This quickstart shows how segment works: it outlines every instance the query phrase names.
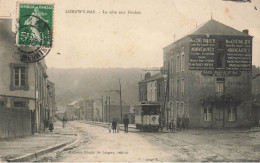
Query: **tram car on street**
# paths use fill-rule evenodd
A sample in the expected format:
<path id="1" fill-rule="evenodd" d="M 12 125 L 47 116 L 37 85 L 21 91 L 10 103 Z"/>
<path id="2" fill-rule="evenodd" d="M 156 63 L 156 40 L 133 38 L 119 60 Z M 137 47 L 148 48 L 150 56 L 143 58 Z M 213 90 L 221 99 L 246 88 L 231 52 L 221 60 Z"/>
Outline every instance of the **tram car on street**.
<path id="1" fill-rule="evenodd" d="M 139 129 L 141 130 L 139 131 L 158 131 L 159 129 L 159 123 L 160 111 L 160 107 L 161 107 L 159 103 L 151 102 L 143 102 L 139 105 L 135 106 L 135 118 L 136 128 Z"/>

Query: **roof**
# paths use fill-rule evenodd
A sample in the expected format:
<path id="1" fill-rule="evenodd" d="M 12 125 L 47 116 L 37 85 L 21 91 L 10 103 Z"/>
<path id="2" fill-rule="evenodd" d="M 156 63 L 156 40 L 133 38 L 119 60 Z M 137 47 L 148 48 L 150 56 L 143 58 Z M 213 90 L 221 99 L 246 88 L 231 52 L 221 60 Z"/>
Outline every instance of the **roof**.
<path id="1" fill-rule="evenodd" d="M 176 41 L 165 47 L 163 48 L 166 48 L 173 45 L 183 39 L 187 37 L 188 36 L 205 35 L 210 36 L 208 35 L 231 36 L 241 36 L 252 37 L 252 36 L 235 29 L 217 21 L 213 19 L 210 19 L 210 20 L 200 25 L 196 28 L 187 34 L 183 37 Z"/>
<path id="2" fill-rule="evenodd" d="M 163 78 L 166 78 L 167 76 L 167 75 L 159 73 L 158 73 L 154 75 L 153 75 L 146 79 L 141 80 L 139 83 L 143 82 L 147 82 L 152 81 Z"/>
<path id="3" fill-rule="evenodd" d="M 195 30 L 191 31 L 189 35 L 206 35 L 204 34 L 211 35 L 219 35 L 236 36 L 246 36 L 253 37 L 249 35 L 233 28 L 228 26 L 213 19 L 210 19 L 210 20 L 196 28 Z"/>

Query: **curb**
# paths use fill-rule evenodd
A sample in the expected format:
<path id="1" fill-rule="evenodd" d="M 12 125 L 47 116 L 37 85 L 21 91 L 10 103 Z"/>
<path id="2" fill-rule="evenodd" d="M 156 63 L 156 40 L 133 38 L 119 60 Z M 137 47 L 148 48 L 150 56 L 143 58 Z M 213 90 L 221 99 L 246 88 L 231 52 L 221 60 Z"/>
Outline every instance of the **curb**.
<path id="1" fill-rule="evenodd" d="M 36 158 L 44 154 L 52 152 L 65 146 L 71 144 L 77 140 L 77 138 L 73 138 L 75 139 L 68 141 L 64 143 L 63 143 L 50 147 L 47 148 L 36 152 L 35 153 L 31 153 L 21 156 L 19 156 L 15 158 L 6 160 L 8 162 L 24 162 L 34 158 Z"/>
<path id="2" fill-rule="evenodd" d="M 62 148 L 68 146 L 77 142 L 79 138 L 79 133 L 77 132 L 76 131 L 74 135 L 78 135 L 76 136 L 71 140 L 65 142 L 52 146 L 46 148 L 42 150 L 40 150 L 34 153 L 24 154 L 26 155 L 19 156 L 15 158 L 4 160 L 2 161 L 13 162 L 25 162 L 43 155 L 54 151 Z M 75 130 L 74 127 L 73 130 Z"/>

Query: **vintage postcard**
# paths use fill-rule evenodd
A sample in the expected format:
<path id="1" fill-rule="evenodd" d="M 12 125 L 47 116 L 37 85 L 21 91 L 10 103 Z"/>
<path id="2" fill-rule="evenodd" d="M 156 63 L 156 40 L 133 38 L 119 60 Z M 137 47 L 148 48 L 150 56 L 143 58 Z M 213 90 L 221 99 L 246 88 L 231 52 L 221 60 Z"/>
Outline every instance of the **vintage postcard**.
<path id="1" fill-rule="evenodd" d="M 260 162 L 260 17 L 260 1 L 256 0 L 99 0 L 0 0 L 0 162 L 253 162 Z"/>

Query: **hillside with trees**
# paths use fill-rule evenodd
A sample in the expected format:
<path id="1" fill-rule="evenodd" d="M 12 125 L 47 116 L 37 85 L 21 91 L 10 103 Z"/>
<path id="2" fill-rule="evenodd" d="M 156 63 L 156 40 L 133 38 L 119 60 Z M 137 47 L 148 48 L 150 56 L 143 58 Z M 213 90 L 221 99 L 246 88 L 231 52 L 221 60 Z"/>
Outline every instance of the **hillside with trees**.
<path id="1" fill-rule="evenodd" d="M 101 96 L 111 96 L 111 100 L 119 101 L 119 95 L 116 91 L 110 92 L 104 92 L 111 90 L 119 90 L 119 79 L 120 77 L 122 88 L 122 101 L 128 104 L 136 104 L 138 101 L 138 83 L 144 75 L 145 72 L 140 68 L 88 68 L 84 69 L 80 68 L 72 69 L 67 69 L 49 68 L 48 73 L 49 79 L 55 83 L 56 91 L 56 100 L 58 108 L 59 109 L 65 108 L 67 104 L 75 100 L 78 100 L 84 98 L 101 98 Z"/>

